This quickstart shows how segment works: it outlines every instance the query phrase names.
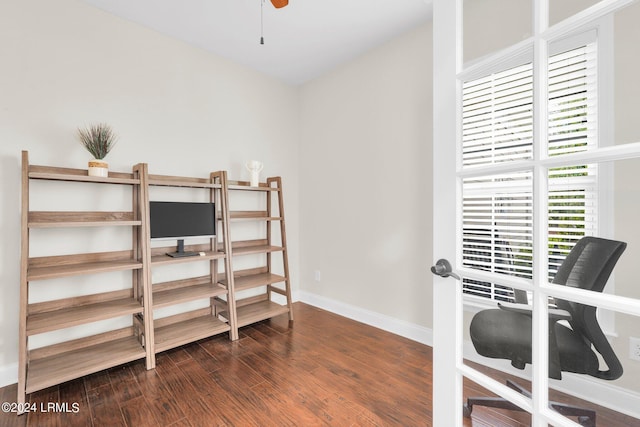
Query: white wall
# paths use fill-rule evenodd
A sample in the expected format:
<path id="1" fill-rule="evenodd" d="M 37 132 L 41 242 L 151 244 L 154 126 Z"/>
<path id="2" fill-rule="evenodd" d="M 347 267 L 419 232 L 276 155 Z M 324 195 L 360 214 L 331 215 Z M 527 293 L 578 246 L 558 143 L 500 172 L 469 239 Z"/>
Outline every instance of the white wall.
<path id="1" fill-rule="evenodd" d="M 74 135 L 77 127 L 100 121 L 110 123 L 121 138 L 107 158 L 113 171 L 129 171 L 136 162 L 147 162 L 151 173 L 206 177 L 213 170 L 227 169 L 231 179 L 248 178 L 242 163 L 253 158 L 264 161 L 263 175 L 282 175 L 284 183 L 291 274 L 294 288 L 298 282 L 298 154 L 299 120 L 297 90 L 246 68 L 118 18 L 75 0 L 19 0 L 0 3 L 0 172 L 0 293 L 0 385 L 16 381 L 17 356 L 20 232 L 20 151 L 29 149 L 31 162 L 37 164 L 84 168 L 89 157 Z M 63 245 L 67 251 L 74 248 L 59 232 L 42 232 L 32 251 L 54 253 Z M 77 198 L 90 197 L 107 206 L 130 199 L 101 189 L 82 191 Z M 63 187 L 54 186 L 39 190 L 51 204 L 79 203 L 73 194 L 57 197 Z M 83 241 L 82 232 L 70 231 L 77 243 Z M 98 243 L 91 240 L 84 249 L 97 250 Z M 77 333 L 86 334 L 92 332 L 93 325 Z M 105 241 L 113 237 L 106 232 Z"/>
<path id="2" fill-rule="evenodd" d="M 331 301 L 393 321 L 430 328 L 432 324 L 431 314 L 432 292 L 429 268 L 431 261 L 431 118 L 431 24 L 420 27 L 301 87 L 301 141 L 300 152 L 301 250 L 300 287 L 311 300 Z M 321 282 L 314 281 L 314 271 L 321 271 Z"/>

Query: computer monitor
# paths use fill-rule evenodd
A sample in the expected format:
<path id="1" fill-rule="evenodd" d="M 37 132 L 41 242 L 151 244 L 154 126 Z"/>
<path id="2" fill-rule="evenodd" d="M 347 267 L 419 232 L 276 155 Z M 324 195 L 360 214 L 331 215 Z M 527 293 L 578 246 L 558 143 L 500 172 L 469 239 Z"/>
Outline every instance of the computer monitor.
<path id="1" fill-rule="evenodd" d="M 167 255 L 174 257 L 194 256 L 200 254 L 197 252 L 184 252 L 184 239 L 196 237 L 214 237 L 216 233 L 216 223 L 215 204 L 204 202 L 182 202 L 150 201 L 150 233 L 152 239 L 177 239 L 178 243 L 178 247 L 176 252 L 167 253 Z"/>

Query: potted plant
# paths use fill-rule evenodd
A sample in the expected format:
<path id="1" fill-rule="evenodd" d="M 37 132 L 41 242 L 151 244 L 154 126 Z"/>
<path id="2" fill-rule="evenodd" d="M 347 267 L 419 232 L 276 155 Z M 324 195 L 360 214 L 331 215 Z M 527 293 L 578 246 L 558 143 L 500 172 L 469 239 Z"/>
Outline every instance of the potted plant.
<path id="1" fill-rule="evenodd" d="M 88 175 L 93 176 L 108 177 L 108 163 L 103 160 L 116 143 L 117 137 L 109 125 L 102 123 L 91 125 L 84 129 L 78 128 L 78 136 L 82 144 L 95 159 L 88 162 Z"/>

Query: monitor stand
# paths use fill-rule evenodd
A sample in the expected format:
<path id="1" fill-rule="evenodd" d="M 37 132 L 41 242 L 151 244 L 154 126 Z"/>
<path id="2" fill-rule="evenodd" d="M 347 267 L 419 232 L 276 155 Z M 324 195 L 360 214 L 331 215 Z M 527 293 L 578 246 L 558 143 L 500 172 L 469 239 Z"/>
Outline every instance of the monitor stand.
<path id="1" fill-rule="evenodd" d="M 177 251 L 175 252 L 169 252 L 165 254 L 167 255 L 176 258 L 182 257 L 199 256 L 199 252 L 189 251 L 184 252 L 184 240 L 179 238 L 178 242 Z"/>

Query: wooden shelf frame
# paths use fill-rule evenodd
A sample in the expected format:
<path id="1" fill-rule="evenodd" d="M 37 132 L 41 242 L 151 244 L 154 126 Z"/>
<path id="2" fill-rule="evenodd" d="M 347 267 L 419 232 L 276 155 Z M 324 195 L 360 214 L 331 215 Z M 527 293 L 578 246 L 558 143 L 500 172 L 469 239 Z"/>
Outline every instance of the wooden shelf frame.
<path id="1" fill-rule="evenodd" d="M 226 171 L 213 172 L 206 178 L 149 174 L 147 165 L 143 163 L 134 166 L 131 173 L 109 171 L 108 177 L 91 177 L 82 169 L 29 165 L 28 152 L 22 151 L 22 175 L 20 294 L 18 403 L 26 402 L 26 394 L 66 381 L 145 357 L 147 369 L 154 369 L 156 353 L 228 331 L 231 340 L 238 340 L 238 328 L 285 313 L 293 320 L 281 178 L 269 178 L 254 188 L 244 181 L 228 181 Z M 149 190 L 151 186 L 204 189 L 217 207 L 218 235 L 208 242 L 188 245 L 184 249 L 202 254 L 192 257 L 174 258 L 167 256 L 175 247 L 150 247 Z M 123 185 L 132 187 L 131 211 L 30 211 L 29 187 L 32 180 L 39 180 L 106 185 Z M 30 257 L 30 231 L 34 229 L 65 229 L 83 227 L 132 227 L 131 247 L 125 250 Z M 131 271 L 131 285 L 124 289 L 29 303 L 30 282 L 111 272 Z M 131 326 L 37 348 L 29 348 L 29 337 L 103 320 L 131 315 Z M 150 269 L 193 262 L 209 262 L 210 274 L 153 284 Z M 229 211 L 229 191 L 246 191 L 266 194 L 266 206 L 258 210 Z M 231 222 L 264 221 L 267 234 L 256 239 L 232 242 Z M 209 301 L 207 307 L 154 319 L 154 310 L 199 300 Z M 235 271 L 232 264 L 234 256 L 261 255 L 266 256 L 266 265 Z M 273 273 L 273 252 L 282 253 L 282 274 Z M 260 295 L 236 300 L 236 292 L 264 288 Z M 287 302 L 284 306 L 272 301 L 272 293 L 284 296 Z M 280 226 L 279 244 L 275 244 L 272 226 Z"/>
<path id="2" fill-rule="evenodd" d="M 266 287 L 265 293 L 257 296 L 236 300 L 237 325 L 240 327 L 286 313 L 290 316 L 288 320 L 293 321 L 292 299 L 291 295 L 286 236 L 282 182 L 281 177 L 271 177 L 253 187 L 244 181 L 229 181 L 228 191 L 253 191 L 266 193 L 266 201 L 263 209 L 250 211 L 230 211 L 231 222 L 242 221 L 262 221 L 266 223 L 266 237 L 250 240 L 232 241 L 231 248 L 232 256 L 266 255 L 266 265 L 241 271 L 234 271 L 234 287 L 236 299 L 239 292 L 262 287 Z M 271 255 L 275 252 L 281 253 L 283 275 L 273 273 L 274 259 Z M 281 305 L 272 301 L 272 293 L 280 294 L 286 298 L 286 305 Z M 274 235 L 272 228 L 277 223 L 280 228 L 280 240 L 279 245 L 275 243 Z M 223 316 L 229 313 L 222 311 Z"/>
<path id="3" fill-rule="evenodd" d="M 165 254 L 175 251 L 175 246 L 163 247 L 154 247 L 149 250 L 150 268 L 157 268 L 162 266 L 205 261 L 209 262 L 210 275 L 154 284 L 149 280 L 147 286 L 151 291 L 152 305 L 153 309 L 164 308 L 183 303 L 203 299 L 209 299 L 209 307 L 203 311 L 198 311 L 196 318 L 191 311 L 156 320 L 152 311 L 148 316 L 148 320 L 154 330 L 154 339 L 153 348 L 156 353 L 203 338 L 229 331 L 230 340 L 238 340 L 238 332 L 234 315 L 221 320 L 219 314 L 222 298 L 226 298 L 225 308 L 235 313 L 235 305 L 233 299 L 233 281 L 223 284 L 219 283 L 219 262 L 224 263 L 224 271 L 232 271 L 231 259 L 228 255 L 231 250 L 228 235 L 228 222 L 226 182 L 226 171 L 212 172 L 207 179 L 190 177 L 153 175 L 149 175 L 149 186 L 204 189 L 208 191 L 209 199 L 219 209 L 216 220 L 219 224 L 217 236 L 211 238 L 209 243 L 185 245 L 185 250 L 201 254 L 197 256 L 173 258 Z"/>
<path id="4" fill-rule="evenodd" d="M 28 151 L 22 151 L 21 244 L 20 285 L 19 356 L 17 402 L 26 402 L 26 394 L 78 377 L 137 359 L 146 358 L 147 368 L 154 367 L 149 345 L 152 332 L 137 319 L 150 307 L 144 285 L 147 272 L 145 255 L 150 231 L 144 220 L 148 215 L 147 182 L 147 164 L 134 165 L 132 173 L 110 172 L 107 177 L 88 176 L 87 170 L 34 165 L 30 165 Z M 132 187 L 131 211 L 30 211 L 30 184 L 31 180 L 40 180 L 107 185 L 123 185 Z M 30 230 L 41 228 L 108 227 L 133 227 L 131 250 L 30 257 Z M 131 271 L 131 285 L 126 289 L 34 303 L 29 303 L 30 283 L 36 281 L 103 273 L 114 271 Z M 29 347 L 29 337 L 40 334 L 122 316 L 131 316 L 131 327 L 35 349 Z"/>

